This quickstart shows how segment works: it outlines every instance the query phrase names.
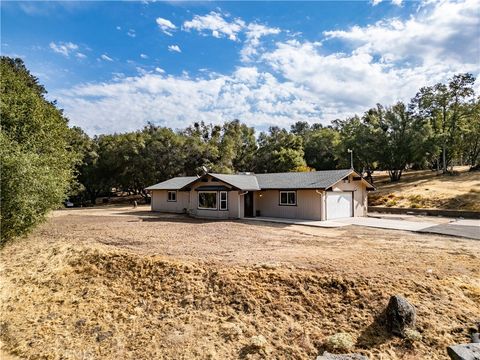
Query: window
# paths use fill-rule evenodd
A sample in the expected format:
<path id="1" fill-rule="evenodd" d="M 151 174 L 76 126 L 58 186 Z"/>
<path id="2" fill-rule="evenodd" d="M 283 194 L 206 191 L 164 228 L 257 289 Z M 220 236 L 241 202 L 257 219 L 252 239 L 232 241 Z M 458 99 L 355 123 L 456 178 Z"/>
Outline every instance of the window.
<path id="1" fill-rule="evenodd" d="M 221 191 L 220 194 L 220 210 L 228 210 L 228 193 L 225 191 Z"/>
<path id="2" fill-rule="evenodd" d="M 198 194 L 198 208 L 201 209 L 217 209 L 217 193 L 215 192 L 204 192 L 200 191 Z"/>
<path id="3" fill-rule="evenodd" d="M 168 191 L 168 195 L 166 196 L 168 196 L 167 201 L 172 202 L 176 202 L 176 191 Z"/>
<path id="4" fill-rule="evenodd" d="M 294 191 L 280 191 L 280 205 L 289 206 L 295 206 L 296 204 L 296 192 Z"/>

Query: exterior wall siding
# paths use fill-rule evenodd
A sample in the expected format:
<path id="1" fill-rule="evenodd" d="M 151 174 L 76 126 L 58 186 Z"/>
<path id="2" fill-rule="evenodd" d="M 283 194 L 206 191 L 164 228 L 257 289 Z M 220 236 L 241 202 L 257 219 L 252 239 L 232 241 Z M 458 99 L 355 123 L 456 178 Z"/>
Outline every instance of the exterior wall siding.
<path id="1" fill-rule="evenodd" d="M 280 205 L 280 190 L 266 190 L 256 192 L 255 200 L 256 210 L 260 211 L 260 216 L 286 218 L 293 218 L 313 220 L 321 220 L 321 195 L 314 190 L 307 189 L 309 190 L 297 190 L 296 203 L 298 204 L 294 206 L 286 206 Z"/>
<path id="2" fill-rule="evenodd" d="M 157 211 L 175 213 L 183 213 L 188 207 L 189 192 L 185 191 L 177 191 L 177 201 L 173 202 L 167 201 L 168 197 L 168 190 L 153 190 L 152 193 L 151 204 L 151 208 L 153 211 Z"/>

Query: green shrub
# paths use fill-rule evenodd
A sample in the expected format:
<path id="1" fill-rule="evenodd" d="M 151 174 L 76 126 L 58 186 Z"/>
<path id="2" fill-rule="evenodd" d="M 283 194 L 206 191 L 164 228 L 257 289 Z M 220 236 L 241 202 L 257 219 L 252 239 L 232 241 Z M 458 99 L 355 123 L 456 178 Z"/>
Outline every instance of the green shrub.
<path id="1" fill-rule="evenodd" d="M 16 236 L 23 235 L 44 219 L 48 211 L 60 205 L 65 196 L 73 177 L 73 167 L 77 159 L 76 154 L 69 150 L 68 142 L 70 130 L 67 125 L 67 121 L 55 106 L 44 98 L 45 90 L 28 71 L 21 60 L 1 57 L 0 63 L 1 67 L 0 89 L 1 99 L 0 107 L 2 118 L 0 137 L 0 161 L 1 165 L 0 176 L 1 181 L 0 244 Z"/>

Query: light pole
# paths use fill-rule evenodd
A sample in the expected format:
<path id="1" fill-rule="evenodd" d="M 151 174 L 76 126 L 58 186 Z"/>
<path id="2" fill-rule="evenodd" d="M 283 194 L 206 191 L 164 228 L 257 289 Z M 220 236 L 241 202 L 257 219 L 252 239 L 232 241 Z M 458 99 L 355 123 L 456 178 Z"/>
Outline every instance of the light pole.
<path id="1" fill-rule="evenodd" d="M 351 149 L 347 149 L 348 153 L 350 153 L 351 161 L 351 169 L 354 169 L 353 162 L 353 150 Z"/>

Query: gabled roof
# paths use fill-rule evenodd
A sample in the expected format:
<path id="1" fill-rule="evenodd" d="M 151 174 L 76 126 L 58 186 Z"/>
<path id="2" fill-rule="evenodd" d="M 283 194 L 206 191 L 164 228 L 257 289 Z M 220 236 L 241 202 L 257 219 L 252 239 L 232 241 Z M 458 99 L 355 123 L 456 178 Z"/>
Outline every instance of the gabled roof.
<path id="1" fill-rule="evenodd" d="M 340 170 L 332 170 L 308 172 L 297 172 L 277 173 L 255 174 L 259 185 L 261 189 L 325 189 L 330 187 L 354 171 L 351 169 L 344 169 Z"/>
<path id="2" fill-rule="evenodd" d="M 187 177 L 176 177 L 159 183 L 146 188 L 146 190 L 176 190 L 180 189 L 198 179 L 198 177 L 196 176 L 191 176 Z"/>
<path id="3" fill-rule="evenodd" d="M 180 190 L 185 189 L 189 185 L 207 175 L 213 176 L 212 177 L 242 191 L 256 191 L 266 189 L 328 189 L 344 178 L 353 173 L 361 177 L 354 169 L 343 169 L 341 170 L 331 170 L 308 172 L 267 173 L 265 174 L 224 174 L 208 173 L 201 177 L 192 176 L 190 177 L 177 177 L 146 188 L 146 190 Z M 375 189 L 372 185 L 362 178 L 369 189 Z"/>
<path id="4" fill-rule="evenodd" d="M 210 173 L 208 174 L 217 179 L 233 186 L 241 190 L 245 191 L 249 191 L 249 190 L 253 191 L 260 190 L 260 188 L 255 174 L 222 174 Z"/>

